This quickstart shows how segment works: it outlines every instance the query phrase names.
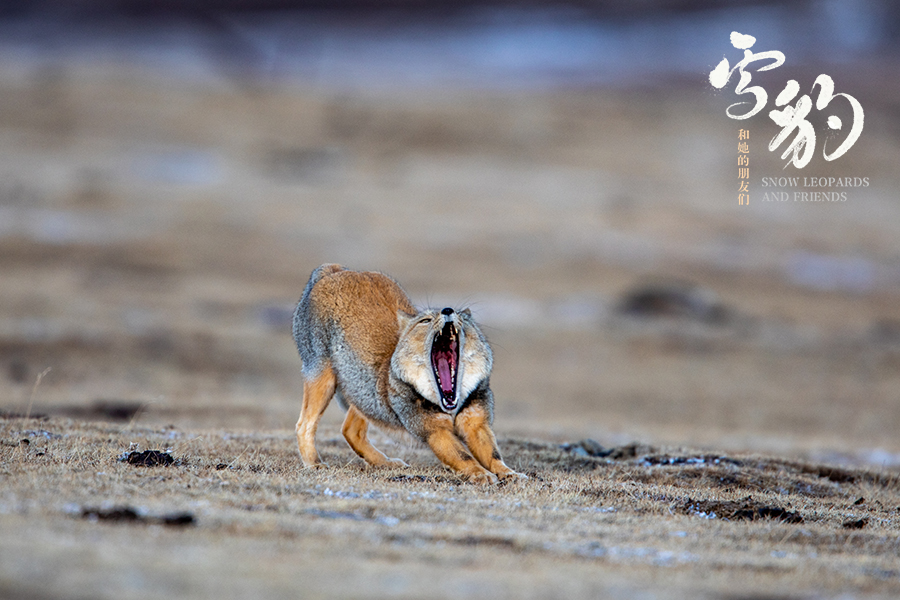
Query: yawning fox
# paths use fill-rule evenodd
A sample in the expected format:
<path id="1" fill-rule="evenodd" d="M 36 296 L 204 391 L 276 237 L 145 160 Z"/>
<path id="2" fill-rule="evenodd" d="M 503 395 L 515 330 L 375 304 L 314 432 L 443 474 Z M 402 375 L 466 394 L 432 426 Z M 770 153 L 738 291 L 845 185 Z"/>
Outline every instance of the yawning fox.
<path id="1" fill-rule="evenodd" d="M 348 411 L 341 431 L 352 449 L 372 466 L 406 466 L 403 461 L 387 457 L 369 442 L 366 436 L 369 421 L 388 429 L 404 429 L 429 446 L 444 464 L 470 480 L 483 483 L 518 475 L 503 462 L 491 426 L 493 418 L 493 397 L 488 383 L 492 365 L 492 351 L 468 310 L 457 311 L 450 308 L 417 311 L 396 281 L 380 273 L 348 271 L 339 265 L 324 264 L 313 271 L 293 316 L 293 335 L 303 362 L 304 387 L 301 412 L 296 428 L 299 450 L 305 466 L 322 464 L 315 447 L 315 434 L 319 420 L 334 394 Z"/>

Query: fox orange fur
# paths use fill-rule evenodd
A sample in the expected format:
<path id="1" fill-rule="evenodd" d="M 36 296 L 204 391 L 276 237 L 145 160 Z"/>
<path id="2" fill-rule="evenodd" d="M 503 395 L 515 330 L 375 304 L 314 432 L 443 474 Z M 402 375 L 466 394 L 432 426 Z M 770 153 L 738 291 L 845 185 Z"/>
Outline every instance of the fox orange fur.
<path id="1" fill-rule="evenodd" d="M 402 460 L 387 457 L 370 443 L 366 434 L 370 422 L 387 429 L 405 430 L 428 445 L 445 465 L 473 482 L 490 482 L 519 475 L 503 462 L 491 426 L 493 418 L 493 396 L 488 382 L 492 367 L 492 351 L 468 310 L 459 311 L 449 308 L 418 311 L 396 281 L 380 273 L 348 271 L 339 265 L 325 264 L 314 270 L 293 316 L 293 333 L 303 364 L 304 386 L 302 406 L 296 429 L 300 454 L 305 466 L 322 464 L 314 444 L 318 421 L 334 395 L 347 410 L 342 431 L 351 448 L 371 466 L 406 466 Z"/>

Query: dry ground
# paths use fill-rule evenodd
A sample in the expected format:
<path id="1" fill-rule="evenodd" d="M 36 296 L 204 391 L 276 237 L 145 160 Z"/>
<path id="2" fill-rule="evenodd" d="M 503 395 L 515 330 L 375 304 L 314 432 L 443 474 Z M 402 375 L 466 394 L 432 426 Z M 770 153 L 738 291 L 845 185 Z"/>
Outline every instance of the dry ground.
<path id="1" fill-rule="evenodd" d="M 439 466 L 428 451 L 382 441 L 382 446 L 412 464 L 407 470 L 368 470 L 331 429 L 322 432 L 320 447 L 331 469 L 301 469 L 289 434 L 145 428 L 125 423 L 87 423 L 63 419 L 11 419 L 2 422 L 2 563 L 0 575 L 4 597 L 293 597 L 616 597 L 731 598 L 816 597 L 812 590 L 893 597 L 900 592 L 900 478 L 895 474 L 745 454 L 720 454 L 634 444 L 607 449 L 588 442 L 566 444 L 505 438 L 500 445 L 510 464 L 530 477 L 526 481 L 483 487 L 465 484 Z M 124 456 L 147 449 L 168 450 L 175 463 L 154 467 L 129 464 Z"/>
<path id="2" fill-rule="evenodd" d="M 0 591 L 3 597 L 492 597 L 802 598 L 900 595 L 900 409 L 900 276 L 896 240 L 900 238 L 896 89 L 867 89 L 865 82 L 900 80 L 829 71 L 865 102 L 868 129 L 840 165 L 812 166 L 808 175 L 865 175 L 874 183 L 840 205 L 734 205 L 731 147 L 737 130 L 724 116 L 725 101 L 692 82 L 658 91 L 343 90 L 243 79 L 212 70 L 196 81 L 95 56 L 59 53 L 19 62 L 7 55 L 0 61 Z M 471 305 L 495 346 L 496 429 L 507 461 L 531 478 L 489 489 L 465 484 L 441 469 L 429 452 L 379 437 L 380 445 L 412 465 L 403 471 L 368 471 L 339 439 L 340 410 L 328 410 L 319 443 L 332 469 L 300 470 L 291 430 L 299 408 L 299 364 L 287 319 L 311 269 L 325 261 L 385 271 L 397 277 L 418 303 Z M 716 294 L 726 318 L 710 321 L 697 314 L 625 316 L 618 308 L 624 293 L 647 277 L 686 280 Z M 175 464 L 145 468 L 118 460 L 127 452 L 168 450 Z M 759 142 L 753 177 L 783 173 Z"/>

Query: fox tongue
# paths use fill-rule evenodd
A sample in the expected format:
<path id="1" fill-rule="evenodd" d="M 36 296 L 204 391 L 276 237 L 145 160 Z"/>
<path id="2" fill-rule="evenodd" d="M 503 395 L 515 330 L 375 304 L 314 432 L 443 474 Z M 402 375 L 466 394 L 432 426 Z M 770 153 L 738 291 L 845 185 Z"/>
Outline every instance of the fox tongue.
<path id="1" fill-rule="evenodd" d="M 453 380 L 449 360 L 444 356 L 439 356 L 437 360 L 437 368 L 440 379 L 441 390 L 445 398 L 453 394 Z"/>

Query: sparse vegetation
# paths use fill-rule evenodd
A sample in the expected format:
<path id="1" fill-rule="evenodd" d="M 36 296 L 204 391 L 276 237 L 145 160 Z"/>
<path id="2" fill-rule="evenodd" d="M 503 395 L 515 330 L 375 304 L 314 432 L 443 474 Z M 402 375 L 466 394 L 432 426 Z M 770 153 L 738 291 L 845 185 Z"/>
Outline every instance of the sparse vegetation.
<path id="1" fill-rule="evenodd" d="M 731 211 L 733 123 L 722 117 L 722 103 L 694 85 L 657 94 L 644 89 L 363 93 L 247 81 L 213 69 L 198 81 L 56 50 L 25 63 L 0 63 L 0 598 L 591 598 L 741 599 L 900 596 L 900 318 L 896 263 L 900 224 L 896 92 L 844 77 L 840 84 L 866 104 L 866 136 L 841 161 L 840 169 L 872 178 L 842 206 L 753 206 Z M 367 469 L 343 442 L 337 405 L 324 414 L 317 445 L 330 469 L 302 469 L 294 434 L 302 380 L 288 320 L 312 267 L 332 261 L 393 274 L 419 304 L 470 306 L 494 348 L 495 429 L 505 461 L 530 479 L 486 487 L 463 483 L 424 450 L 374 432 L 376 446 L 411 466 L 389 471 Z M 780 172 L 783 166 L 762 150 L 753 157 L 755 174 Z M 810 287 L 835 274 L 861 288 Z M 896 86 L 896 77 L 865 77 L 873 85 Z"/>
<path id="2" fill-rule="evenodd" d="M 411 465 L 408 469 L 369 469 L 346 446 L 336 429 L 324 430 L 320 452 L 333 468 L 303 469 L 297 456 L 292 432 L 255 433 L 154 429 L 59 419 L 7 418 L 0 422 L 0 466 L 3 480 L 0 501 L 5 531 L 0 547 L 6 557 L 0 570 L 6 593 L 40 590 L 52 594 L 162 597 L 171 586 L 215 588 L 249 570 L 253 574 L 238 587 L 259 592 L 301 590 L 308 580 L 315 589 L 349 596 L 392 595 L 384 580 L 374 590 L 368 576 L 401 578 L 403 595 L 429 594 L 436 576 L 443 586 L 434 596 L 450 598 L 491 572 L 490 584 L 530 595 L 549 595 L 564 575 L 579 593 L 616 589 L 624 573 L 635 582 L 681 582 L 665 594 L 677 597 L 694 589 L 726 596 L 737 579 L 748 590 L 814 589 L 899 593 L 900 480 L 867 470 L 833 467 L 756 455 L 727 455 L 634 445 L 611 449 L 604 458 L 573 450 L 597 443 L 562 444 L 536 440 L 503 439 L 500 446 L 512 465 L 530 478 L 487 487 L 464 483 L 436 461 L 427 449 L 380 441 Z M 59 572 L 78 567 L 93 576 L 70 588 L 20 578 L 23 560 Z M 121 457 L 148 454 L 158 448 L 173 458 L 148 467 Z M 138 590 L 115 572 L 139 572 L 147 582 Z M 470 588 L 467 597 L 489 597 L 499 588 Z M 77 560 L 64 548 L 80 548 Z"/>

